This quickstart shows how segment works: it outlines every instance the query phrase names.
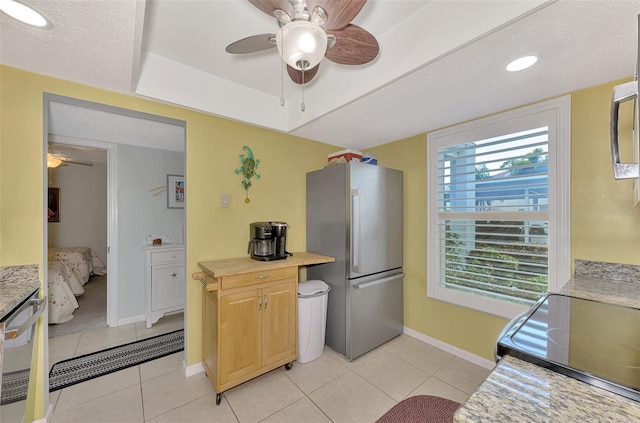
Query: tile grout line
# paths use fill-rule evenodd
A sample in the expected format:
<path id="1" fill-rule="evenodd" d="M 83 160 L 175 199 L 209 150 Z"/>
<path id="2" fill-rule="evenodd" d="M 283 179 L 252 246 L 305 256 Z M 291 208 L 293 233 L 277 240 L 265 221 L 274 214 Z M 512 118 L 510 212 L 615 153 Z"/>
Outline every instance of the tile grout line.
<path id="1" fill-rule="evenodd" d="M 142 423 L 146 423 L 145 406 L 144 408 L 145 401 L 142 383 L 142 370 L 140 365 L 137 365 L 138 371 L 138 378 L 140 395 L 141 401 Z"/>

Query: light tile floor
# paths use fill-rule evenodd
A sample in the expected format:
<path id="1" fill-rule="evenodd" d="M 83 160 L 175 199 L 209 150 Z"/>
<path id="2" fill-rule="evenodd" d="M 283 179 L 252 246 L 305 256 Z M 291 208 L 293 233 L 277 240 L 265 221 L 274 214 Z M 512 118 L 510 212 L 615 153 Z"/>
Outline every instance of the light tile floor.
<path id="1" fill-rule="evenodd" d="M 215 405 L 215 392 L 205 375 L 201 373 L 188 378 L 184 376 L 184 356 L 182 352 L 50 393 L 50 402 L 54 406 L 53 423 L 77 422 L 176 423 L 218 422 L 252 423 L 301 422 L 374 422 L 399 401 L 410 396 L 424 394 L 441 396 L 463 403 L 488 375 L 489 371 L 406 335 L 402 335 L 350 363 L 327 346 L 321 358 L 305 364 L 295 363 L 290 371 L 280 368 L 225 392 L 220 405 Z M 112 342 L 123 343 L 180 328 L 182 315 L 178 318 L 164 318 L 148 331 L 142 323 L 116 328 L 104 328 L 98 333 L 67 338 L 68 343 L 55 337 L 50 344 L 51 356 L 67 358 L 108 347 Z"/>

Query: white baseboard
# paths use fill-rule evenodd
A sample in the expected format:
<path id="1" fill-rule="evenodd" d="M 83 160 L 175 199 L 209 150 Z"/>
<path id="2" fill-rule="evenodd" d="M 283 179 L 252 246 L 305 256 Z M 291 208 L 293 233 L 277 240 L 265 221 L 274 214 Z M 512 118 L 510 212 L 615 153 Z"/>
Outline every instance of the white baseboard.
<path id="1" fill-rule="evenodd" d="M 118 326 L 120 326 L 143 321 L 146 321 L 146 315 L 142 314 L 142 315 L 135 316 L 123 319 L 118 320 Z"/>
<path id="2" fill-rule="evenodd" d="M 204 368 L 202 362 L 201 362 L 188 366 L 185 367 L 185 376 L 188 377 L 204 372 Z"/>
<path id="3" fill-rule="evenodd" d="M 423 334 L 407 327 L 404 327 L 403 333 L 445 351 L 465 360 L 487 369 L 491 370 L 495 367 L 496 363 L 492 361 L 468 352 L 464 350 Z"/>

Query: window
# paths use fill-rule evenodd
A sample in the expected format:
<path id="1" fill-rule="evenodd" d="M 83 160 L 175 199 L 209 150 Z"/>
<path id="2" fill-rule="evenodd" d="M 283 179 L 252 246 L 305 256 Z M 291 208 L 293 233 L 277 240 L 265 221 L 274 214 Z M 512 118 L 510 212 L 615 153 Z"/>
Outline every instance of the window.
<path id="1" fill-rule="evenodd" d="M 564 97 L 434 132 L 428 135 L 428 295 L 434 298 L 506 317 L 512 317 L 527 308 L 547 291 L 555 291 L 568 281 L 570 273 L 569 251 L 570 123 L 570 97 Z"/>

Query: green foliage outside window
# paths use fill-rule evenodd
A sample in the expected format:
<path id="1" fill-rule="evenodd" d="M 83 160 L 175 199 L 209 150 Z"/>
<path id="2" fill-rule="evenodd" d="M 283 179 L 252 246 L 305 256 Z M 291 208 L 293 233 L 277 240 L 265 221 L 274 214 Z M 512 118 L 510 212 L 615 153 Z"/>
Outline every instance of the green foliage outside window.
<path id="1" fill-rule="evenodd" d="M 460 235 L 454 232 L 447 226 L 445 233 L 445 279 L 448 287 L 470 288 L 476 290 L 485 291 L 482 295 L 503 294 L 516 297 L 513 301 L 523 300 L 528 303 L 535 302 L 548 288 L 547 264 L 547 245 L 518 245 L 506 243 L 502 245 L 490 244 L 480 241 L 474 241 L 474 250 L 467 250 L 460 239 Z M 476 221 L 476 225 L 487 224 L 483 221 Z"/>

